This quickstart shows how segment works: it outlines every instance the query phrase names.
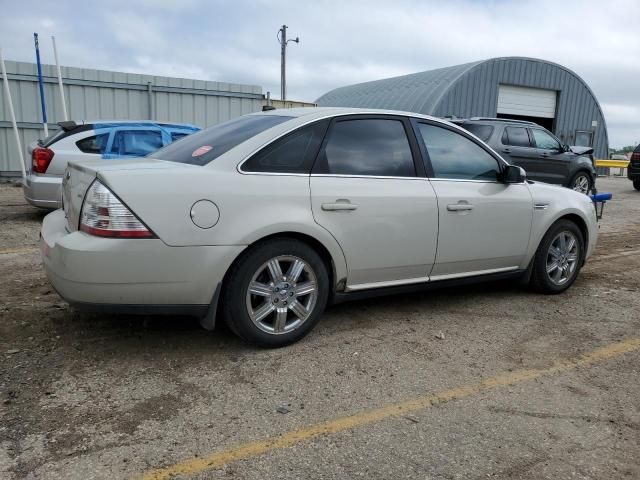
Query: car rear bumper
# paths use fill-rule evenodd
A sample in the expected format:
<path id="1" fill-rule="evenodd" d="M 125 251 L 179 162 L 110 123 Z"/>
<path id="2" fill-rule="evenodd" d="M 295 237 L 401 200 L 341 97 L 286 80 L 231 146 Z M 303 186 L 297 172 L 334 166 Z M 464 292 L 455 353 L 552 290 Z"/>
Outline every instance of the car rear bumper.
<path id="1" fill-rule="evenodd" d="M 62 177 L 58 176 L 37 175 L 30 172 L 23 183 L 23 192 L 26 200 L 31 204 L 38 207 L 52 209 L 56 209 L 61 207 L 61 193 Z"/>
<path id="2" fill-rule="evenodd" d="M 630 164 L 627 170 L 627 175 L 630 180 L 640 179 L 640 164 L 634 163 L 636 164 Z"/>
<path id="3" fill-rule="evenodd" d="M 210 304 L 217 286 L 233 261 L 245 246 L 206 246 L 170 247 L 158 239 L 116 239 L 96 237 L 79 231 L 69 233 L 66 228 L 66 220 L 62 209 L 45 216 L 42 227 L 40 243 L 42 257 L 48 279 L 57 292 L 69 303 L 84 309 L 132 313 L 201 314 Z"/>

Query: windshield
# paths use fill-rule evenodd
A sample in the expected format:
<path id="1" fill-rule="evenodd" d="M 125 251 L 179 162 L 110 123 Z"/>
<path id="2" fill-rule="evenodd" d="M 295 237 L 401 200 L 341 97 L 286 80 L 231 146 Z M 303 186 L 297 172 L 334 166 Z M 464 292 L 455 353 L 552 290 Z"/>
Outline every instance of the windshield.
<path id="1" fill-rule="evenodd" d="M 148 155 L 149 157 L 176 162 L 203 166 L 250 138 L 270 128 L 293 118 L 289 116 L 269 115 L 246 115 L 211 127 L 190 135 Z"/>

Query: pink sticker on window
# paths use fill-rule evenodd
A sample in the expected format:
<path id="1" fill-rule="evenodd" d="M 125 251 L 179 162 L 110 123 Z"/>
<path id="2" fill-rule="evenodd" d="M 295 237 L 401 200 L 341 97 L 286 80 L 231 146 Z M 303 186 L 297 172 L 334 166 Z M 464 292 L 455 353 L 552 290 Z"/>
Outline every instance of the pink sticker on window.
<path id="1" fill-rule="evenodd" d="M 192 153 L 192 157 L 198 157 L 210 151 L 214 147 L 206 145 L 198 148 Z"/>

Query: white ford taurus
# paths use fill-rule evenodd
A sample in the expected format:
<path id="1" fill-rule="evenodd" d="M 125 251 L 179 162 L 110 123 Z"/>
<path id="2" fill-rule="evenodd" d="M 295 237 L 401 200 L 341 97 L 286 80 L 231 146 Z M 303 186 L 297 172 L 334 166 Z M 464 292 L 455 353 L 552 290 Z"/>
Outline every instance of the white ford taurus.
<path id="1" fill-rule="evenodd" d="M 410 113 L 376 110 L 315 108 L 270 111 L 243 116 L 182 139 L 141 160 L 70 164 L 64 176 L 63 208 L 47 216 L 43 221 L 41 245 L 47 275 L 59 294 L 76 307 L 128 312 L 198 315 L 206 328 L 213 328 L 217 314 L 241 337 L 260 346 L 281 346 L 300 339 L 315 326 L 328 303 L 358 297 L 467 281 L 517 277 L 545 293 L 559 293 L 571 286 L 598 239 L 595 210 L 588 197 L 568 189 L 526 181 L 524 170 L 507 164 L 498 154 L 465 130 L 442 120 Z"/>

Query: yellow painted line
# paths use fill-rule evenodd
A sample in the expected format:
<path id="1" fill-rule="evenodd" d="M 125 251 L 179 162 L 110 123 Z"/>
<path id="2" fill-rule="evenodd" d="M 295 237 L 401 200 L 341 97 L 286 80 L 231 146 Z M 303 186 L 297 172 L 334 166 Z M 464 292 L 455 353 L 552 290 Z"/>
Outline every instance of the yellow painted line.
<path id="1" fill-rule="evenodd" d="M 601 167 L 624 168 L 628 168 L 630 161 L 628 160 L 617 160 L 599 159 L 595 160 L 596 167 Z"/>
<path id="2" fill-rule="evenodd" d="M 238 445 L 201 457 L 188 459 L 174 465 L 146 472 L 141 478 L 145 480 L 156 480 L 169 479 L 176 475 L 194 475 L 209 469 L 218 468 L 233 462 L 254 457 L 276 450 L 286 448 L 317 437 L 336 433 L 374 423 L 390 418 L 404 415 L 436 405 L 467 397 L 500 387 L 512 385 L 545 376 L 567 371 L 617 357 L 630 352 L 640 350 L 640 337 L 608 345 L 581 356 L 573 360 L 559 361 L 547 368 L 522 370 L 495 376 L 477 383 L 446 390 L 437 393 L 363 412 L 326 421 L 291 431 L 266 439 Z"/>
<path id="3" fill-rule="evenodd" d="M 30 253 L 38 251 L 38 247 L 36 246 L 25 246 L 23 247 L 17 247 L 4 249 L 0 249 L 0 255 L 7 254 L 17 254 Z"/>

